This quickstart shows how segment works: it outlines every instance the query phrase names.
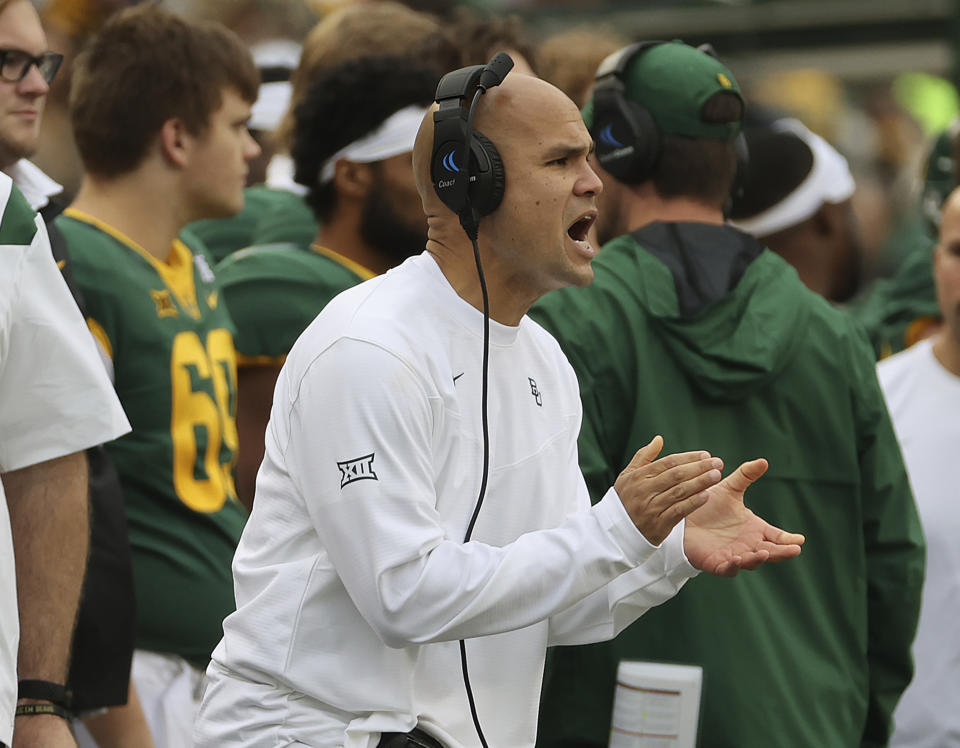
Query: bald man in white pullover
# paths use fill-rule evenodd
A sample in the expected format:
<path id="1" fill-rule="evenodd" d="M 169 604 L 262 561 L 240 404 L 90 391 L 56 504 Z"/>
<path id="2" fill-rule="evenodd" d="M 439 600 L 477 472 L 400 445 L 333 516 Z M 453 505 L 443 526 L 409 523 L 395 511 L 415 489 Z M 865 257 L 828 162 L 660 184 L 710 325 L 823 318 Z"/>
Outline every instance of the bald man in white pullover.
<path id="1" fill-rule="evenodd" d="M 553 338 L 524 314 L 535 299 L 553 287 L 590 282 L 593 249 L 583 238 L 594 219 L 601 183 L 586 161 L 592 144 L 575 105 L 549 83 L 513 73 L 480 104 L 476 124 L 497 146 L 508 175 L 502 204 L 480 222 L 479 243 L 490 297 L 489 483 L 467 543 L 483 474 L 482 407 L 483 307 L 471 247 L 455 215 L 437 197 L 429 174 L 433 137 L 432 114 L 424 122 L 414 152 L 414 168 L 429 225 L 428 251 L 334 299 L 296 343 L 279 377 L 254 506 L 234 563 L 238 610 L 224 621 L 224 639 L 214 653 L 196 733 L 198 746 L 499 746 L 533 746 L 545 647 L 610 638 L 645 610 L 671 597 L 698 568 L 722 575 L 799 554 L 803 537 L 771 527 L 743 507 L 742 492 L 766 469 L 763 459 L 747 463 L 721 482 L 721 461 L 701 451 L 655 459 L 663 443 L 658 437 L 640 451 L 602 501 L 592 508 L 576 459 L 581 413 L 576 377 Z"/>

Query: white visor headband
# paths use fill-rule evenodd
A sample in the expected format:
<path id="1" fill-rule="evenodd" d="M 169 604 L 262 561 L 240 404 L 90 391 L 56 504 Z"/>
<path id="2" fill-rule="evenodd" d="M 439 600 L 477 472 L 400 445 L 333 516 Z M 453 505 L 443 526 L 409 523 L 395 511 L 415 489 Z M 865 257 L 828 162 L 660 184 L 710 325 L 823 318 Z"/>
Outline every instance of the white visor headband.
<path id="1" fill-rule="evenodd" d="M 371 163 L 412 151 L 417 133 L 428 109 L 420 106 L 409 106 L 396 112 L 389 117 L 374 131 L 339 150 L 324 163 L 319 173 L 319 184 L 325 184 L 333 179 L 336 161 L 343 159 L 358 163 Z"/>
<path id="2" fill-rule="evenodd" d="M 279 126 L 290 104 L 292 96 L 292 86 L 287 80 L 262 84 L 259 88 L 258 97 L 252 108 L 248 127 L 253 130 L 273 131 Z"/>
<path id="3" fill-rule="evenodd" d="M 781 132 L 790 132 L 803 140 L 813 153 L 813 163 L 810 172 L 800 184 L 780 202 L 752 217 L 739 219 L 731 222 L 742 230 L 755 236 L 767 236 L 800 223 L 813 216 L 824 202 L 834 204 L 844 202 L 852 196 L 855 190 L 855 183 L 846 159 L 825 140 L 808 129 L 800 121 L 793 119 L 782 119 L 773 124 L 773 130 Z"/>

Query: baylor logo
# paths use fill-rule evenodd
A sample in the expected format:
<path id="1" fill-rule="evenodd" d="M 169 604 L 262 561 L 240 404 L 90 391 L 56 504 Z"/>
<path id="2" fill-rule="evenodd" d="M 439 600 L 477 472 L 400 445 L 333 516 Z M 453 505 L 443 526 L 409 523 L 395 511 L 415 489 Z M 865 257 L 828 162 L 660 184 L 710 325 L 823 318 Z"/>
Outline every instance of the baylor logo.
<path id="1" fill-rule="evenodd" d="M 536 381 L 532 378 L 528 377 L 529 385 L 530 383 L 531 392 L 538 406 L 542 408 L 542 398 L 541 393 L 538 389 Z"/>
<path id="2" fill-rule="evenodd" d="M 156 306 L 156 313 L 159 318 L 171 317 L 175 317 L 179 315 L 178 310 L 171 297 L 170 291 L 166 289 L 160 290 L 150 290 L 150 295 Z"/>

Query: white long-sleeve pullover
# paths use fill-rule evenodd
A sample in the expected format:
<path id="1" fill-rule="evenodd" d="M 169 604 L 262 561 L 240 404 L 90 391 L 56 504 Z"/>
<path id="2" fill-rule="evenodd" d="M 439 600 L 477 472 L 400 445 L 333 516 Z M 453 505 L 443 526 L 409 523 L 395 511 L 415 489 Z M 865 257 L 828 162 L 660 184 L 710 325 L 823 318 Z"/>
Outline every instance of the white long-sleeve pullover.
<path id="1" fill-rule="evenodd" d="M 227 618 L 212 670 L 243 685 L 272 715 L 249 727 L 244 745 L 270 745 L 263 725 L 283 724 L 284 738 L 312 746 L 375 746 L 380 731 L 405 731 L 418 724 L 448 746 L 479 746 L 466 698 L 457 640 L 465 638 L 471 684 L 488 744 L 500 748 L 532 747 L 546 646 L 609 639 L 646 609 L 671 597 L 694 572 L 682 553 L 682 524 L 656 549 L 636 530 L 614 490 L 592 508 L 578 467 L 576 445 L 581 413 L 576 377 L 553 338 L 529 319 L 512 328 L 492 322 L 489 376 L 490 479 L 471 542 L 463 542 L 480 487 L 482 466 L 481 396 L 482 315 L 455 293 L 430 255 L 423 254 L 335 299 L 303 334 L 287 360 L 277 385 L 253 511 L 233 562 L 238 611 Z M 212 688 L 201 714 L 200 733 L 222 742 L 232 715 L 245 718 Z"/>

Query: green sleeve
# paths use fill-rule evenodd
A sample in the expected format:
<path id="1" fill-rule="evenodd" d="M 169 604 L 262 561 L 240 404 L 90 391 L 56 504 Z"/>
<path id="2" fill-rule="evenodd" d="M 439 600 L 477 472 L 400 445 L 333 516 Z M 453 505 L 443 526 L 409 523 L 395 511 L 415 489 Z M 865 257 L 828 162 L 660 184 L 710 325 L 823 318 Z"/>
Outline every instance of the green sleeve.
<path id="1" fill-rule="evenodd" d="M 279 243 L 288 243 L 307 247 L 313 240 L 318 230 L 317 220 L 309 207 L 300 196 L 281 190 L 272 190 L 269 207 L 258 219 L 251 237 L 251 244 L 257 245 Z"/>
<path id="2" fill-rule="evenodd" d="M 54 224 L 62 234 L 69 251 L 71 268 L 75 282 L 84 298 L 87 325 L 113 363 L 114 367 L 123 366 L 117 361 L 126 358 L 122 353 L 126 346 L 124 335 L 124 290 L 129 287 L 129 279 L 124 277 L 125 266 L 117 263 L 111 240 L 99 230 L 65 215 L 60 215 L 54 219 Z"/>
<path id="3" fill-rule="evenodd" d="M 892 713 L 903 691 L 910 682 L 913 672 L 911 649 L 919 616 L 925 560 L 925 547 L 920 522 L 900 451 L 876 376 L 870 349 L 865 337 L 858 331 L 850 348 L 850 366 L 855 375 L 854 404 L 860 442 L 858 452 L 862 478 L 863 531 L 867 562 L 867 585 L 869 692 L 868 712 L 861 744 L 862 748 L 879 748 L 887 745 L 892 729 Z"/>
<path id="4" fill-rule="evenodd" d="M 221 294 L 236 327 L 235 343 L 239 365 L 275 364 L 281 362 L 303 331 L 335 295 L 359 282 L 360 278 L 346 268 L 310 251 L 286 245 L 273 245 L 248 249 L 232 255 L 216 266 L 216 273 Z"/>

